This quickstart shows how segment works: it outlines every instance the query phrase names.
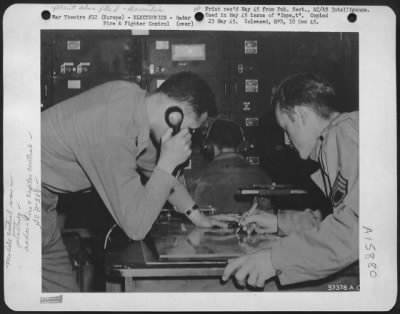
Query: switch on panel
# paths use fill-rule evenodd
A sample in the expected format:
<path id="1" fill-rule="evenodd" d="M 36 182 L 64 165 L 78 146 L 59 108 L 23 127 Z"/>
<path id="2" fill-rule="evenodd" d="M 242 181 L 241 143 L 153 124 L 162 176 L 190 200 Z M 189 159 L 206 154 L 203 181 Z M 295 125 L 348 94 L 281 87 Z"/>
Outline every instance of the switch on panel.
<path id="1" fill-rule="evenodd" d="M 63 74 L 68 74 L 72 73 L 76 71 L 76 69 L 73 62 L 65 62 L 61 64 L 60 69 L 60 73 Z"/>
<path id="2" fill-rule="evenodd" d="M 248 93 L 258 93 L 258 79 L 246 79 L 245 82 L 245 92 Z"/>
<path id="3" fill-rule="evenodd" d="M 156 50 L 169 50 L 169 41 L 157 40 L 156 39 L 155 46 Z"/>
<path id="4" fill-rule="evenodd" d="M 255 72 L 255 67 L 254 65 L 246 64 L 237 64 L 237 70 L 238 74 L 251 74 Z"/>
<path id="5" fill-rule="evenodd" d="M 247 156 L 246 159 L 249 163 L 251 165 L 256 166 L 260 165 L 260 157 L 258 156 Z"/>
<path id="6" fill-rule="evenodd" d="M 258 52 L 258 41 L 256 40 L 245 40 L 244 43 L 244 52 L 246 55 L 251 54 L 257 54 Z"/>
<path id="7" fill-rule="evenodd" d="M 80 50 L 81 46 L 81 44 L 80 40 L 68 40 L 67 43 L 67 50 Z"/>
<path id="8" fill-rule="evenodd" d="M 67 88 L 70 89 L 81 89 L 81 80 L 68 80 L 67 83 Z"/>
<path id="9" fill-rule="evenodd" d="M 259 124 L 259 118 L 257 117 L 249 117 L 245 118 L 245 126 L 248 127 L 257 127 Z"/>
<path id="10" fill-rule="evenodd" d="M 80 74 L 89 72 L 90 62 L 82 62 L 77 65 L 77 74 Z"/>
<path id="11" fill-rule="evenodd" d="M 244 112 L 248 112 L 252 111 L 253 108 L 252 103 L 251 101 L 243 101 L 242 104 L 241 110 Z"/>

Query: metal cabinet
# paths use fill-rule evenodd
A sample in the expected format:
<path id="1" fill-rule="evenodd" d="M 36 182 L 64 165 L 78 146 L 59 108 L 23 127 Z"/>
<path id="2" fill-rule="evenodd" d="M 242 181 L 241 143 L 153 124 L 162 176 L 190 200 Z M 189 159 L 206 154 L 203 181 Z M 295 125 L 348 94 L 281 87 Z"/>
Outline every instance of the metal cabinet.
<path id="1" fill-rule="evenodd" d="M 104 82 L 112 80 L 120 79 L 141 83 L 141 76 L 142 40 L 141 36 L 132 36 L 131 32 L 127 31 L 72 30 L 41 30 L 41 89 L 42 110 Z"/>
<path id="2" fill-rule="evenodd" d="M 272 160 L 283 160 L 287 150 L 283 149 L 284 141 L 283 133 L 276 123 L 271 102 L 272 90 L 282 79 L 294 73 L 305 72 L 318 73 L 332 82 L 336 87 L 340 96 L 339 109 L 345 111 L 358 110 L 358 33 L 318 32 L 270 32 L 218 31 L 146 31 L 138 35 L 126 30 L 42 30 L 42 65 L 41 72 L 43 109 L 106 81 L 120 79 L 136 82 L 150 92 L 155 91 L 160 84 L 172 74 L 183 71 L 190 71 L 198 74 L 209 83 L 215 94 L 219 117 L 232 119 L 242 126 L 246 139 L 244 154 L 252 164 L 268 168 Z M 200 167 L 205 163 L 200 154 L 202 143 L 209 125 L 208 121 L 193 137 L 193 168 Z M 288 172 L 293 169 L 281 169 Z"/>

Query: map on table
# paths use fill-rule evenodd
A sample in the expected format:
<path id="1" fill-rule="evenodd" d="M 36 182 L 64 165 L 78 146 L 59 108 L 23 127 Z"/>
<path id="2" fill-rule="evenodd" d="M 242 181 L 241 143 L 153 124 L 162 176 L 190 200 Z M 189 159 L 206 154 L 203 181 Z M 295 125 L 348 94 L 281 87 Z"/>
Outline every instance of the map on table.
<path id="1" fill-rule="evenodd" d="M 236 233 L 234 229 L 215 229 L 199 228 L 190 223 L 180 222 L 168 223 L 159 223 L 155 224 L 150 233 L 151 240 L 159 260 L 185 260 L 189 261 L 198 260 L 225 260 L 253 252 L 261 248 L 271 247 L 279 238 L 277 235 L 269 234 L 260 235 L 256 234 L 249 235 L 241 233 Z"/>

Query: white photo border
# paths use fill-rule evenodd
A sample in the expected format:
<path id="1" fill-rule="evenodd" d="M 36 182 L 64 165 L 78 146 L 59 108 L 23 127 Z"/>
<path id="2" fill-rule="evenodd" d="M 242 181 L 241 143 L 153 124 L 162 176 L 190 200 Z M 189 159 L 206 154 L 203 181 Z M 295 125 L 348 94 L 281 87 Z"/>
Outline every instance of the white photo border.
<path id="1" fill-rule="evenodd" d="M 361 290 L 357 292 L 272 292 L 219 293 L 215 296 L 207 293 L 128 293 L 79 293 L 61 294 L 63 302 L 51 304 L 41 303 L 41 298 L 61 295 L 41 293 L 41 230 L 37 226 L 40 219 L 26 222 L 27 243 L 9 243 L 13 238 L 7 232 L 9 215 L 18 215 L 20 207 L 41 204 L 34 199 L 40 184 L 40 31 L 46 29 L 98 29 L 107 28 L 87 20 L 43 20 L 41 14 L 46 9 L 51 13 L 87 15 L 91 12 L 79 8 L 71 9 L 71 5 L 59 6 L 55 4 L 14 4 L 7 9 L 3 17 L 4 147 L 4 277 L 5 302 L 12 310 L 115 310 L 244 310 L 388 310 L 393 306 L 397 296 L 397 211 L 396 62 L 396 16 L 390 8 L 385 6 L 361 6 L 369 11 L 357 13 L 357 20 L 354 24 L 347 21 L 348 12 L 337 12 L 317 25 L 270 25 L 261 27 L 253 24 L 221 25 L 195 22 L 189 30 L 206 30 L 348 32 L 359 32 L 359 92 L 360 126 L 360 282 Z M 120 4 L 115 12 L 121 12 L 124 6 L 135 6 L 149 9 L 154 6 L 168 16 L 175 17 L 176 12 L 188 15 L 204 10 L 205 5 L 138 5 Z M 371 275 L 366 247 L 372 240 L 376 250 L 377 276 Z M 27 180 L 30 181 L 30 199 L 27 201 Z M 9 255 L 7 249 L 11 244 L 14 248 Z M 97 8 L 106 4 L 89 4 Z M 169 29 L 181 29 L 174 24 Z M 239 5 L 249 7 L 260 5 Z M 365 228 L 372 230 L 368 234 Z"/>

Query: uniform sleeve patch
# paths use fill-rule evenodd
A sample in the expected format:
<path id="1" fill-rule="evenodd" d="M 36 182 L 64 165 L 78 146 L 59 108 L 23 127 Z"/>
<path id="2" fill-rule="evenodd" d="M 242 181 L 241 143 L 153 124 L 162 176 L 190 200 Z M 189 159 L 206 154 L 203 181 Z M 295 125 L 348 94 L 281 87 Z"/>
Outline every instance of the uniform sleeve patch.
<path id="1" fill-rule="evenodd" d="M 331 203 L 334 208 L 338 206 L 344 199 L 346 196 L 348 192 L 348 180 L 342 176 L 343 175 L 339 172 L 336 178 L 333 186 L 331 192 L 330 199 Z"/>

